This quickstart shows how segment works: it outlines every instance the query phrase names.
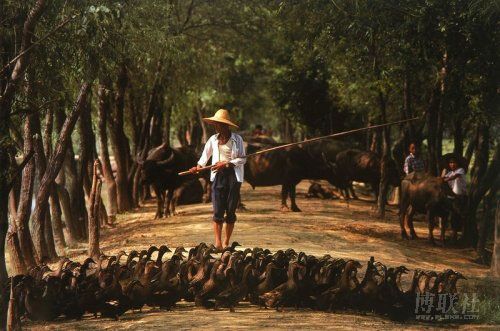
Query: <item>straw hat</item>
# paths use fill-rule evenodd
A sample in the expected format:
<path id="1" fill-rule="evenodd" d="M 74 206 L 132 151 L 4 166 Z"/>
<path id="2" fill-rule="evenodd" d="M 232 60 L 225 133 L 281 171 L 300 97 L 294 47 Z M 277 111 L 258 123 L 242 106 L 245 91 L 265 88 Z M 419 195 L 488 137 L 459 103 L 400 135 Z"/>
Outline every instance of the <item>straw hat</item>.
<path id="1" fill-rule="evenodd" d="M 206 118 L 203 118 L 204 121 L 208 123 L 212 124 L 215 122 L 227 124 L 236 128 L 238 128 L 238 126 L 232 122 L 230 118 L 229 111 L 225 109 L 219 109 L 215 114 L 214 116 Z"/>

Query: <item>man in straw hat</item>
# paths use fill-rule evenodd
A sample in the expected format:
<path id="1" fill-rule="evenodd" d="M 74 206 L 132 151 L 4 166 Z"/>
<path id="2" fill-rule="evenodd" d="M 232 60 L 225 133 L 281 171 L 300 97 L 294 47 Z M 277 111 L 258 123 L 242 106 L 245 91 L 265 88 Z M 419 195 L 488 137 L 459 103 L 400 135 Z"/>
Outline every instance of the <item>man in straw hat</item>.
<path id="1" fill-rule="evenodd" d="M 244 178 L 244 165 L 246 161 L 242 137 L 236 134 L 231 132 L 230 127 L 238 128 L 238 126 L 231 121 L 228 110 L 223 109 L 219 109 L 214 116 L 202 119 L 206 122 L 214 126 L 216 134 L 210 137 L 206 144 L 196 167 L 191 168 L 189 172 L 197 173 L 199 169 L 206 165 L 210 157 L 212 157 L 212 166 L 210 179 L 212 183 L 213 225 L 215 237 L 215 246 L 219 249 L 229 246 L 229 241 L 234 228 L 234 224 L 236 220 L 236 216 L 235 212 L 239 202 L 240 196 L 240 188 Z M 226 223 L 224 243 L 221 239 L 223 223 Z"/>

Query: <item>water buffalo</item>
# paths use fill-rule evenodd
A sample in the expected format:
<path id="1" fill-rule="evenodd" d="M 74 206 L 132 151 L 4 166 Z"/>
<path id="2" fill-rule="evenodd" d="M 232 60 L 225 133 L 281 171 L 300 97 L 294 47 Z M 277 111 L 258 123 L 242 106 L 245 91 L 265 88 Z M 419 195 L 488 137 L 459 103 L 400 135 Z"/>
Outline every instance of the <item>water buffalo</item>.
<path id="1" fill-rule="evenodd" d="M 152 186 L 155 192 L 157 200 L 157 211 L 154 219 L 163 217 L 163 207 L 166 194 L 165 217 L 175 214 L 175 204 L 177 200 L 173 200 L 174 191 L 184 183 L 193 179 L 194 175 L 186 176 L 179 176 L 178 173 L 187 169 L 195 165 L 198 159 L 194 150 L 188 147 L 174 148 L 169 147 L 169 145 L 165 143 L 151 150 L 145 160 L 141 162 L 141 179 L 144 184 Z"/>
<path id="2" fill-rule="evenodd" d="M 349 182 L 356 181 L 370 184 L 371 187 L 375 194 L 376 200 L 378 196 L 381 171 L 381 161 L 379 157 L 376 153 L 369 151 L 364 151 L 356 149 L 348 149 L 341 152 L 336 155 L 336 162 L 338 170 L 345 180 Z M 388 181 L 391 186 L 400 186 L 401 176 L 395 161 L 391 159 L 388 166 L 388 172 L 389 176 Z"/>
<path id="3" fill-rule="evenodd" d="M 288 210 L 287 202 L 287 198 L 290 197 L 292 211 L 299 212 L 300 210 L 296 204 L 296 185 L 304 179 L 323 179 L 328 181 L 333 185 L 338 187 L 343 185 L 339 181 L 341 178 L 336 175 L 336 165 L 325 161 L 322 155 L 317 155 L 299 146 L 295 146 L 289 148 L 262 154 L 248 158 L 245 167 L 245 178 L 252 187 L 282 185 L 281 197 L 282 199 L 282 210 Z M 249 144 L 247 148 L 247 154 L 253 153 L 264 146 L 255 147 Z"/>
<path id="4" fill-rule="evenodd" d="M 199 178 L 193 178 L 188 180 L 181 184 L 181 186 L 176 189 L 173 194 L 172 203 L 174 206 L 179 205 L 185 205 L 190 204 L 201 203 L 203 199 L 204 191 L 203 187 L 200 182 Z"/>
<path id="5" fill-rule="evenodd" d="M 312 183 L 310 186 L 306 195 L 307 198 L 312 198 L 329 199 L 333 199 L 335 195 L 334 195 L 332 191 L 324 188 L 318 183 Z"/>
<path id="6" fill-rule="evenodd" d="M 429 233 L 429 239 L 432 244 L 435 244 L 433 235 L 433 231 L 436 217 L 441 217 L 441 234 L 440 238 L 443 244 L 445 243 L 445 232 L 449 213 L 458 209 L 458 206 L 448 197 L 454 197 L 454 194 L 447 183 L 441 177 L 437 177 L 427 174 L 419 174 L 411 180 L 405 178 L 401 183 L 401 193 L 399 213 L 399 217 L 401 229 L 401 234 L 403 239 L 409 239 L 405 227 L 404 221 L 407 215 L 407 223 L 410 230 L 410 239 L 416 239 L 417 237 L 413 225 L 413 214 L 420 213 L 426 214 L 427 218 Z M 456 238 L 456 227 L 454 230 L 454 238 Z"/>

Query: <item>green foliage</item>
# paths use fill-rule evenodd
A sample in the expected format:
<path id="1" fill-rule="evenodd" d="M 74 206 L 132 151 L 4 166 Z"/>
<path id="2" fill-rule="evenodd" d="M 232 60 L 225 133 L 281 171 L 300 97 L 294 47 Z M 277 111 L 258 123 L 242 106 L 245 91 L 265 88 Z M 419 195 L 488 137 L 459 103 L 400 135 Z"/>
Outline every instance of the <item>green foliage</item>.
<path id="1" fill-rule="evenodd" d="M 197 109 L 207 116 L 220 107 L 231 108 L 244 130 L 260 123 L 278 130 L 284 117 L 291 119 L 295 126 L 310 136 L 360 125 L 369 120 L 377 120 L 380 114 L 379 96 L 383 96 L 386 101 L 388 120 L 400 118 L 403 105 L 403 85 L 406 80 L 411 86 L 411 105 L 414 115 L 423 115 L 428 107 L 430 94 L 445 67 L 443 100 L 442 104 L 448 136 L 456 119 L 461 119 L 467 131 L 482 120 L 496 123 L 499 116 L 496 88 L 498 73 L 498 5 L 484 0 L 422 1 L 404 0 L 351 1 L 345 0 L 264 1 L 224 0 L 209 1 L 138 1 L 98 0 L 68 1 L 57 0 L 49 3 L 36 32 L 37 37 L 43 36 L 68 17 L 75 16 L 70 23 L 33 50 L 31 71 L 36 76 L 38 96 L 34 102 L 40 105 L 57 101 L 60 107 L 69 107 L 82 80 L 105 82 L 112 87 L 121 64 L 126 63 L 129 75 L 129 87 L 141 114 L 145 116 L 159 60 L 162 64 L 160 76 L 162 110 L 172 109 L 172 124 L 177 128 L 197 118 Z M 2 5 L 4 21 L 0 28 L 3 42 L 4 63 L 15 54 L 18 33 L 33 1 L 7 1 Z M 14 109 L 26 107 L 21 95 L 16 101 Z M 492 130 L 499 130 L 494 123 Z"/>

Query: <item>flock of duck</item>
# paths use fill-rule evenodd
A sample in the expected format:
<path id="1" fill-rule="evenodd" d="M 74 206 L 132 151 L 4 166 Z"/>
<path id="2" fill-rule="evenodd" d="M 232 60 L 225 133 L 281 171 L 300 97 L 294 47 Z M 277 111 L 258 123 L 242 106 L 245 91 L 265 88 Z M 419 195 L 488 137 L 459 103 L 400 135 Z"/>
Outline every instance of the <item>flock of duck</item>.
<path id="1" fill-rule="evenodd" d="M 187 251 L 181 246 L 172 251 L 164 245 L 141 251 L 121 252 L 115 256 L 102 255 L 95 261 L 89 257 L 82 264 L 63 258 L 54 271 L 46 265 L 34 267 L 27 274 L 13 277 L 3 293 L 6 298 L 10 287 L 14 291 L 15 305 L 15 319 L 28 318 L 35 321 L 50 321 L 62 316 L 68 319 L 80 319 L 87 313 L 117 319 L 128 310 L 140 310 L 145 306 L 170 310 L 181 300 L 192 302 L 196 305 L 212 309 L 228 309 L 232 312 L 242 300 L 268 308 L 301 307 L 324 311 L 352 310 L 378 313 L 401 321 L 414 315 L 417 294 L 425 292 L 440 293 L 456 293 L 457 280 L 465 278 L 459 273 L 449 269 L 439 273 L 433 271 L 415 270 L 409 289 L 403 290 L 400 283 L 402 275 L 410 272 L 405 266 L 389 267 L 370 258 L 363 276 L 358 278 L 357 272 L 362 266 L 358 261 L 338 258 L 327 255 L 317 257 L 290 249 L 274 252 L 260 248 L 237 250 L 239 243 L 235 242 L 220 253 L 212 246 L 202 243 Z"/>

